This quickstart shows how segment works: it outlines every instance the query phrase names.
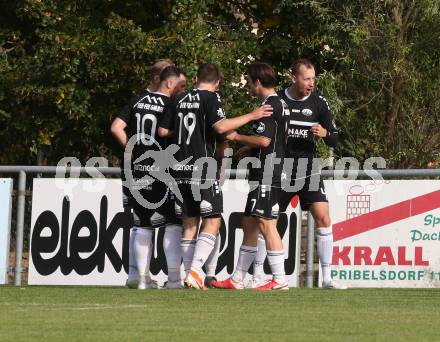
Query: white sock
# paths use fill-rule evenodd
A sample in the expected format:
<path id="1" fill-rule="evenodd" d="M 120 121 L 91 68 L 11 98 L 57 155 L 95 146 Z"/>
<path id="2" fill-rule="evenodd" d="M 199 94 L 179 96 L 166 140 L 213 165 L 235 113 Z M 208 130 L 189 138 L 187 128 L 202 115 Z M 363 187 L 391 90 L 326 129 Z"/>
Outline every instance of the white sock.
<path id="1" fill-rule="evenodd" d="M 215 244 L 213 249 L 206 261 L 205 266 L 206 272 L 206 276 L 213 277 L 215 277 L 216 273 L 216 269 L 219 256 L 220 247 L 221 239 L 219 233 L 216 238 Z"/>
<path id="2" fill-rule="evenodd" d="M 198 237 L 195 248 L 194 252 L 193 261 L 192 259 L 191 269 L 199 273 L 202 273 L 202 268 L 208 257 L 214 247 L 216 239 L 216 236 L 205 232 L 201 232 Z"/>
<path id="3" fill-rule="evenodd" d="M 333 239 L 332 226 L 328 227 L 322 228 L 317 228 L 317 250 L 319 258 L 321 265 L 321 269 L 324 282 L 329 282 L 331 279 L 331 267 L 333 251 Z"/>
<path id="4" fill-rule="evenodd" d="M 135 237 L 134 245 L 135 245 L 136 262 L 141 281 L 145 281 L 146 278 L 149 278 L 149 270 L 152 252 L 152 239 L 153 231 L 150 229 L 138 228 Z"/>
<path id="5" fill-rule="evenodd" d="M 261 278 L 265 275 L 264 270 L 264 262 L 267 254 L 266 249 L 266 245 L 264 237 L 261 233 L 259 233 L 258 240 L 258 247 L 253 267 L 253 272 L 254 270 L 253 276 Z"/>
<path id="6" fill-rule="evenodd" d="M 167 264 L 168 272 L 168 280 L 172 282 L 176 282 L 180 281 L 180 268 L 182 257 L 182 252 L 180 244 L 182 235 L 182 226 L 176 225 L 169 225 L 165 227 L 165 231 L 163 241 L 163 246 Z"/>
<path id="7" fill-rule="evenodd" d="M 187 275 L 192 263 L 195 247 L 196 243 L 196 239 L 186 239 L 182 238 L 181 241 L 181 249 L 182 255 L 185 274 L 186 275 Z"/>
<path id="8" fill-rule="evenodd" d="M 242 245 L 241 246 L 239 251 L 239 255 L 237 264 L 236 269 L 232 277 L 233 281 L 240 282 L 244 281 L 247 272 L 248 272 L 249 268 L 254 261 L 257 253 L 257 247 Z"/>
<path id="9" fill-rule="evenodd" d="M 133 227 L 131 233 L 129 243 L 129 260 L 128 277 L 128 281 L 134 280 L 135 279 L 139 279 L 139 274 L 137 268 L 136 259 L 135 244 L 134 244 L 136 233 L 138 228 L 137 227 Z"/>
<path id="10" fill-rule="evenodd" d="M 283 250 L 277 251 L 269 251 L 268 249 L 267 253 L 268 261 L 274 278 L 276 282 L 281 283 L 279 284 L 285 283 L 285 275 L 284 260 L 285 262 L 284 256 L 284 252 Z"/>

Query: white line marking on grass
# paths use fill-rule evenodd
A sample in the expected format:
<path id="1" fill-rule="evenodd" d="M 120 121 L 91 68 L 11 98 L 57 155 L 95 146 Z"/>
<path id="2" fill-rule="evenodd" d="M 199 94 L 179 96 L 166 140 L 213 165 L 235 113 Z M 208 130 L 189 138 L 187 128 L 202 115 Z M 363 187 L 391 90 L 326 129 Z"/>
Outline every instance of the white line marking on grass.
<path id="1" fill-rule="evenodd" d="M 148 307 L 148 305 L 136 304 L 120 305 L 98 304 L 87 304 L 84 306 L 80 306 L 76 307 L 71 304 L 67 303 L 61 304 L 55 304 L 29 303 L 17 303 L 7 302 L 1 304 L 5 305 L 18 307 L 16 311 L 24 310 L 20 307 L 39 306 L 43 310 L 81 310 L 114 309 L 130 309 L 137 308 L 142 309 Z"/>

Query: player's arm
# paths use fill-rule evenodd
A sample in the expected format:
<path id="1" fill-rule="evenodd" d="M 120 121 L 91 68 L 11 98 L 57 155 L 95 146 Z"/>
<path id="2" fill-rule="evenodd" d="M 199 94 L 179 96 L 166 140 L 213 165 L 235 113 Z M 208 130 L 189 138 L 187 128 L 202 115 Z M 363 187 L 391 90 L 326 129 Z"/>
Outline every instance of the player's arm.
<path id="1" fill-rule="evenodd" d="M 267 137 L 263 136 L 251 135 L 243 135 L 233 131 L 226 133 L 226 138 L 231 141 L 234 141 L 251 148 L 258 148 L 262 147 L 265 148 L 269 146 L 271 142 L 271 139 Z"/>
<path id="2" fill-rule="evenodd" d="M 273 111 L 272 106 L 268 105 L 264 105 L 257 108 L 253 111 L 247 114 L 232 118 L 226 119 L 221 120 L 214 123 L 213 128 L 217 134 L 222 134 L 237 129 L 242 126 L 243 126 L 252 121 L 258 120 L 264 117 L 271 116 Z"/>
<path id="3" fill-rule="evenodd" d="M 125 147 L 127 143 L 128 139 L 125 129 L 127 127 L 127 123 L 125 121 L 118 117 L 116 117 L 113 122 L 111 126 L 111 132 L 113 136 L 114 136 L 121 146 Z"/>
<path id="4" fill-rule="evenodd" d="M 136 97 L 130 99 L 129 103 L 124 106 L 122 110 L 121 110 L 113 121 L 110 130 L 112 134 L 116 139 L 121 146 L 125 147 L 128 141 L 128 137 L 125 129 L 129 124 L 131 120 L 132 116 L 131 108 L 133 108 L 134 101 L 136 101 Z"/>
<path id="5" fill-rule="evenodd" d="M 265 117 L 255 123 L 253 127 L 254 135 L 243 135 L 238 133 L 234 131 L 227 134 L 226 137 L 229 140 L 235 141 L 251 148 L 265 148 L 269 146 L 275 134 L 276 129 L 275 128 L 276 124 L 273 117 Z"/>
<path id="6" fill-rule="evenodd" d="M 323 138 L 324 142 L 330 147 L 336 147 L 339 140 L 338 132 L 333 121 L 330 109 L 327 101 L 324 97 L 320 97 L 320 114 L 319 123 L 312 126 L 311 131 L 315 136 Z"/>

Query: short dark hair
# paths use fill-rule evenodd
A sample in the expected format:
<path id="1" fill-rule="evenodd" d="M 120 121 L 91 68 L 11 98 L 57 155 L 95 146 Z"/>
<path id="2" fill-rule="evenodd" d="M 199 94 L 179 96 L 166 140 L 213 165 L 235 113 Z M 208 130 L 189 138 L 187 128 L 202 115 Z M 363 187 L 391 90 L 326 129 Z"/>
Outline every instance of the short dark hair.
<path id="1" fill-rule="evenodd" d="M 291 66 L 291 73 L 296 76 L 299 74 L 300 68 L 303 65 L 310 69 L 312 68 L 315 69 L 315 67 L 313 63 L 309 60 L 305 58 L 300 58 L 293 62 L 293 63 Z"/>
<path id="2" fill-rule="evenodd" d="M 160 59 L 155 62 L 151 68 L 151 77 L 159 76 L 163 69 L 169 66 L 174 66 L 174 64 L 172 60 L 167 58 L 165 59 Z"/>
<path id="3" fill-rule="evenodd" d="M 178 78 L 182 72 L 176 67 L 174 66 L 167 66 L 161 71 L 160 76 L 160 82 L 163 82 L 167 80 L 172 77 L 174 77 Z"/>
<path id="4" fill-rule="evenodd" d="M 262 86 L 266 88 L 270 88 L 275 87 L 276 83 L 276 75 L 274 70 L 269 64 L 265 63 L 252 63 L 247 66 L 247 74 L 254 84 L 258 79 Z"/>
<path id="5" fill-rule="evenodd" d="M 217 65 L 211 63 L 207 63 L 205 64 L 201 64 L 198 69 L 197 74 L 197 81 L 200 82 L 212 83 L 221 80 L 223 76 L 222 75 Z"/>

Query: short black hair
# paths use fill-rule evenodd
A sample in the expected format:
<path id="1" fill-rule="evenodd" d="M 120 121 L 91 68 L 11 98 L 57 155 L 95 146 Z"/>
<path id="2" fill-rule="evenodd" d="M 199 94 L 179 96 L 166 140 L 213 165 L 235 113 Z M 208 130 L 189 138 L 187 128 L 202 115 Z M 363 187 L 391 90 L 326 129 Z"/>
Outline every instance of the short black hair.
<path id="1" fill-rule="evenodd" d="M 256 62 L 248 65 L 247 68 L 247 74 L 254 84 L 258 79 L 262 86 L 266 88 L 271 88 L 275 87 L 276 83 L 276 75 L 274 70 L 269 64 L 265 63 Z"/>
<path id="2" fill-rule="evenodd" d="M 161 71 L 160 76 L 160 82 L 163 82 L 167 80 L 172 77 L 174 77 L 178 78 L 182 73 L 177 67 L 173 66 L 167 66 Z"/>
<path id="3" fill-rule="evenodd" d="M 201 64 L 198 69 L 197 74 L 197 80 L 198 82 L 211 83 L 221 80 L 223 76 L 222 75 L 217 65 L 211 63 L 207 63 L 205 64 Z"/>
<path id="4" fill-rule="evenodd" d="M 315 67 L 313 63 L 309 60 L 305 58 L 301 58 L 294 61 L 291 66 L 291 74 L 297 76 L 299 73 L 300 69 L 302 65 L 306 66 L 309 69 L 315 69 Z"/>

